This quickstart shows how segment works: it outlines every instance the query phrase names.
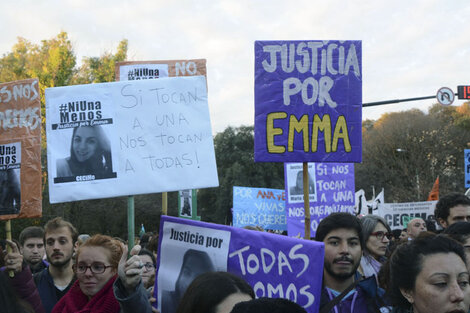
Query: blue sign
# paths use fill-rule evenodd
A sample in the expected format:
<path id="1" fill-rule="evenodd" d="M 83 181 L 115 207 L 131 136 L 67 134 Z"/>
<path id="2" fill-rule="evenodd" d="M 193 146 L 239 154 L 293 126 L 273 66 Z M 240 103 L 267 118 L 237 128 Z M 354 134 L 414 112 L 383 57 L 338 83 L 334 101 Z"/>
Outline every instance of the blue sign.
<path id="1" fill-rule="evenodd" d="M 252 226 L 260 226 L 265 230 L 287 230 L 285 203 L 285 192 L 281 189 L 255 188 L 233 186 L 233 226 L 237 227 Z"/>
<path id="2" fill-rule="evenodd" d="M 334 212 L 345 212 L 354 214 L 355 200 L 354 164 L 350 163 L 309 163 L 309 190 L 310 204 L 311 226 L 311 236 L 314 237 L 319 223 L 323 218 Z M 299 236 L 304 237 L 305 226 L 304 225 L 305 221 L 303 197 L 302 174 L 302 163 L 285 163 L 285 183 L 287 196 L 286 206 L 288 233 L 289 236 Z M 297 188 L 301 191 L 296 192 Z"/>

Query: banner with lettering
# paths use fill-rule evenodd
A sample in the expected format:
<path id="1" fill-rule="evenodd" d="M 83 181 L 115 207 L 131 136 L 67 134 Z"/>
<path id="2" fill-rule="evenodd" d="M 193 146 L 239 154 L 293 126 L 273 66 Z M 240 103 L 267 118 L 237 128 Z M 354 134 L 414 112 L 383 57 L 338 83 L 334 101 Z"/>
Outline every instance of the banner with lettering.
<path id="1" fill-rule="evenodd" d="M 424 201 L 422 202 L 394 203 L 379 203 L 377 209 L 378 210 L 373 211 L 373 214 L 383 217 L 389 225 L 392 230 L 397 229 L 402 229 L 406 228 L 409 221 L 414 218 L 421 218 L 426 221 L 427 220 L 435 222 L 434 212 L 437 201 Z"/>
<path id="2" fill-rule="evenodd" d="M 116 79 L 120 81 L 129 80 L 140 80 L 160 78 L 168 77 L 205 75 L 207 74 L 206 67 L 206 59 L 190 59 L 188 60 L 165 60 L 143 61 L 128 61 L 116 63 L 115 69 Z"/>
<path id="3" fill-rule="evenodd" d="M 465 183 L 465 188 L 470 188 L 470 149 L 465 149 L 464 152 L 464 161 Z"/>
<path id="4" fill-rule="evenodd" d="M 206 80 L 204 76 L 191 76 L 129 81 L 50 88 L 46 89 L 46 128 L 48 148 L 48 166 L 50 199 L 51 203 L 129 195 L 190 189 L 218 186 L 218 180 L 207 99 Z"/>
<path id="5" fill-rule="evenodd" d="M 324 247 L 323 243 L 245 229 L 195 221 L 162 215 L 160 226 L 160 242 L 154 295 L 157 300 L 159 310 L 163 313 L 174 313 L 178 302 L 193 279 L 201 273 L 213 271 L 228 271 L 246 280 L 253 288 L 257 297 L 286 298 L 292 300 L 305 308 L 307 312 L 318 312 L 322 281 L 324 253 Z"/>
<path id="6" fill-rule="evenodd" d="M 233 186 L 233 227 L 260 226 L 265 230 L 277 230 L 282 231 L 287 230 L 285 203 L 285 191 L 281 189 L 259 188 L 243 187 Z"/>
<path id="7" fill-rule="evenodd" d="M 362 150 L 362 50 L 361 41 L 255 41 L 255 162 L 361 162 Z"/>
<path id="8" fill-rule="evenodd" d="M 15 218 L 29 218 L 40 217 L 42 213 L 42 195 L 41 140 L 41 112 L 38 79 L 28 79 L 0 84 L 0 125 L 1 129 L 0 148 L 0 220 L 7 220 Z"/>
<path id="9" fill-rule="evenodd" d="M 319 223 L 323 218 L 334 212 L 345 212 L 355 214 L 355 195 L 354 172 L 354 164 L 350 163 L 308 163 L 308 169 L 309 175 L 311 227 L 311 236 L 314 237 Z M 287 198 L 286 200 L 287 228 L 289 236 L 304 236 L 305 229 L 305 225 L 303 196 L 302 163 L 285 163 L 285 182 Z"/>

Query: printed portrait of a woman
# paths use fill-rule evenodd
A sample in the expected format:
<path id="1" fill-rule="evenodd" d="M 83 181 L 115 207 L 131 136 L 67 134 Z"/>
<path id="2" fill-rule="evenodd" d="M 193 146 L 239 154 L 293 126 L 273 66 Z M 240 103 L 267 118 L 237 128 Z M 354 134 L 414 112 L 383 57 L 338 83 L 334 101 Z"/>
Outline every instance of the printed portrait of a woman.
<path id="1" fill-rule="evenodd" d="M 111 151 L 110 142 L 100 125 L 94 126 L 82 126 L 74 128 L 70 148 L 70 156 L 62 159 L 58 159 L 56 165 L 57 173 L 57 177 L 71 177 L 87 175 L 94 175 L 97 179 L 111 177 L 112 173 Z"/>

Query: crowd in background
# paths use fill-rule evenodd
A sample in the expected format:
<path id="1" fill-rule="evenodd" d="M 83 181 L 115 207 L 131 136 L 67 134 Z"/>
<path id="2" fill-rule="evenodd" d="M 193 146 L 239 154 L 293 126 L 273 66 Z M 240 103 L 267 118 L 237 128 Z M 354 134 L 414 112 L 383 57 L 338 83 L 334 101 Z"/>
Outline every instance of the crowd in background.
<path id="1" fill-rule="evenodd" d="M 348 213 L 333 213 L 320 221 L 314 240 L 324 243 L 325 250 L 321 299 L 315 299 L 320 302 L 320 312 L 413 312 L 418 313 L 469 312 L 470 300 L 469 274 L 470 262 L 470 199 L 465 195 L 454 193 L 442 197 L 437 203 L 434 216 L 438 224 L 415 217 L 408 221 L 406 228 L 393 230 L 381 216 L 371 215 L 357 217 Z M 1 312 L 32 312 L 45 313 L 80 312 L 99 313 L 156 312 L 154 290 L 158 252 L 158 234 L 146 233 L 141 236 L 133 249 L 128 251 L 124 239 L 98 234 L 94 235 L 80 234 L 70 222 L 58 217 L 47 222 L 44 228 L 35 226 L 24 228 L 17 241 L 5 241 L 5 249 L 0 249 L 0 302 Z M 212 272 L 192 274 L 190 281 L 178 290 L 180 296 L 166 313 L 306 312 L 302 307 L 286 299 L 256 298 L 253 288 L 240 277 L 229 272 Z M 191 272 L 196 265 L 188 261 L 187 271 Z M 251 227 L 255 231 L 264 231 L 259 227 Z"/>

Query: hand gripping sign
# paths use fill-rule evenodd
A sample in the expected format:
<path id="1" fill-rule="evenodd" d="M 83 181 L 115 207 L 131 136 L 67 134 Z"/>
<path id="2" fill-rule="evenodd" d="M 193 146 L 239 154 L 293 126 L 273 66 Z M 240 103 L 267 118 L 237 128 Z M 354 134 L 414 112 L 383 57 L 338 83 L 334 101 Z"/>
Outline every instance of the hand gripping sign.
<path id="1" fill-rule="evenodd" d="M 155 288 L 155 297 L 158 301 L 158 307 L 162 313 L 174 313 L 174 304 L 179 300 L 177 296 L 183 292 L 181 287 L 190 285 L 190 281 L 182 281 L 183 277 L 195 277 L 199 274 L 210 271 L 227 271 L 239 276 L 248 282 L 253 288 L 257 297 L 287 298 L 302 306 L 309 312 L 318 312 L 322 282 L 324 249 L 323 243 L 309 241 L 273 234 L 208 223 L 194 221 L 166 216 L 162 216 L 160 227 L 160 241 L 157 278 Z M 188 264 L 198 264 L 198 266 L 189 266 Z M 179 275 L 184 271 L 185 275 Z"/>

